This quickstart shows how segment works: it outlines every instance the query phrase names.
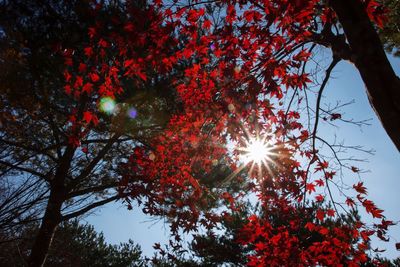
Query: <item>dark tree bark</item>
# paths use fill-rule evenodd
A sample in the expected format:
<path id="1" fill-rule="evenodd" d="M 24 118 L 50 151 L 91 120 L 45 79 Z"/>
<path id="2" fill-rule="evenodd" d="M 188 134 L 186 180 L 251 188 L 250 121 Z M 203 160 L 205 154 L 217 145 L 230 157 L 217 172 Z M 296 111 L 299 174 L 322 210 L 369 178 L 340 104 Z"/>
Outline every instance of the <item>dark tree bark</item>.
<path id="1" fill-rule="evenodd" d="M 351 50 L 352 55 L 351 60 L 357 68 L 365 84 L 370 103 L 387 133 L 400 152 L 400 79 L 396 75 L 391 65 L 388 60 L 381 42 L 377 33 L 366 12 L 362 2 L 359 0 L 331 0 L 329 2 L 331 7 L 335 12 L 342 26 Z"/>
<path id="2" fill-rule="evenodd" d="M 45 213 L 37 236 L 33 245 L 31 254 L 29 260 L 28 266 L 33 267 L 40 267 L 44 265 L 51 242 L 56 229 L 58 225 L 61 221 L 61 208 L 63 200 L 59 192 L 52 191 L 50 195 Z"/>
<path id="3" fill-rule="evenodd" d="M 37 236 L 34 242 L 28 264 L 29 267 L 40 267 L 44 265 L 53 236 L 57 227 L 62 220 L 61 209 L 64 201 L 68 192 L 65 183 L 66 176 L 71 166 L 71 162 L 73 158 L 76 148 L 69 144 L 63 155 L 54 177 L 50 182 L 50 194 L 44 216 Z"/>

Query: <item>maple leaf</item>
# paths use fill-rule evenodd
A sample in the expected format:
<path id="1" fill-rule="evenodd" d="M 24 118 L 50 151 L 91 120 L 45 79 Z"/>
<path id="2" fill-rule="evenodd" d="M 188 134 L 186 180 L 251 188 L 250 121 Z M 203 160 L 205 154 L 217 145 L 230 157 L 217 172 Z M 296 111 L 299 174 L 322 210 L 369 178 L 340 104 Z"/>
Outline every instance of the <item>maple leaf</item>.
<path id="1" fill-rule="evenodd" d="M 93 84 L 91 83 L 86 83 L 82 88 L 82 92 L 87 93 L 88 95 L 92 92 L 93 88 Z"/>
<path id="2" fill-rule="evenodd" d="M 323 235 L 327 235 L 329 232 L 329 230 L 325 227 L 321 227 L 318 232 Z"/>
<path id="3" fill-rule="evenodd" d="M 316 227 L 315 224 L 311 223 L 312 222 L 307 222 L 305 226 L 305 228 L 309 230 L 309 231 L 313 231 Z"/>
<path id="4" fill-rule="evenodd" d="M 82 63 L 80 63 L 78 69 L 78 71 L 83 73 L 84 72 L 85 72 L 87 68 L 86 64 Z"/>
<path id="5" fill-rule="evenodd" d="M 360 235 L 364 241 L 368 241 L 370 240 L 370 236 L 374 234 L 376 232 L 372 230 L 364 230 L 360 232 Z"/>
<path id="6" fill-rule="evenodd" d="M 332 209 L 328 209 L 326 212 L 329 217 L 334 217 L 335 215 L 335 211 Z"/>
<path id="7" fill-rule="evenodd" d="M 382 218 L 383 216 L 382 214 L 383 210 L 377 208 L 375 204 L 372 201 L 368 200 L 364 200 L 362 203 L 362 204 L 365 208 L 368 213 L 372 213 L 370 214 L 375 218 Z"/>
<path id="8" fill-rule="evenodd" d="M 129 60 L 125 60 L 123 65 L 124 65 L 125 68 L 127 68 L 133 65 L 134 61 L 133 59 L 127 59 Z"/>
<path id="9" fill-rule="evenodd" d="M 108 42 L 103 39 L 100 39 L 98 42 L 99 46 L 104 48 L 108 47 Z"/>
<path id="10" fill-rule="evenodd" d="M 327 161 L 319 161 L 317 164 L 317 168 L 316 166 L 315 171 L 319 171 L 324 170 L 328 168 L 329 164 Z"/>
<path id="11" fill-rule="evenodd" d="M 204 19 L 203 26 L 204 28 L 208 30 L 210 29 L 212 24 L 210 20 L 206 19 L 205 21 Z"/>
<path id="12" fill-rule="evenodd" d="M 85 111 L 83 114 L 83 120 L 86 121 L 87 125 L 88 124 L 92 121 L 93 115 L 90 111 Z"/>
<path id="13" fill-rule="evenodd" d="M 125 24 L 124 29 L 125 31 L 129 32 L 133 32 L 135 28 L 133 24 L 134 23 L 129 22 Z"/>
<path id="14" fill-rule="evenodd" d="M 69 95 L 71 94 L 72 89 L 70 85 L 65 85 L 64 88 L 65 93 Z"/>
<path id="15" fill-rule="evenodd" d="M 88 30 L 88 34 L 90 38 L 93 38 L 96 34 L 96 29 L 94 27 L 90 27 Z"/>
<path id="16" fill-rule="evenodd" d="M 302 130 L 301 133 L 300 137 L 299 137 L 302 142 L 306 141 L 309 137 L 309 132 L 306 130 Z"/>
<path id="17" fill-rule="evenodd" d="M 66 82 L 69 82 L 71 80 L 72 76 L 68 71 L 64 71 L 64 77 Z"/>
<path id="18" fill-rule="evenodd" d="M 351 207 L 355 206 L 355 203 L 353 199 L 349 198 L 347 198 L 345 202 L 346 202 L 347 205 Z"/>
<path id="19" fill-rule="evenodd" d="M 191 49 L 185 48 L 184 50 L 183 48 L 182 55 L 187 59 L 188 59 L 192 56 L 193 52 Z"/>
<path id="20" fill-rule="evenodd" d="M 99 81 L 100 78 L 98 74 L 94 73 L 92 73 L 91 72 L 90 77 L 93 82 L 95 82 Z"/>
<path id="21" fill-rule="evenodd" d="M 149 145 L 134 150 L 129 158 L 129 173 L 135 175 L 134 179 L 123 177 L 123 185 L 134 199 L 143 199 L 145 212 L 156 215 L 161 213 L 171 219 L 171 229 L 177 242 L 181 240 L 177 232 L 197 230 L 197 226 L 211 229 L 219 220 L 208 215 L 205 207 L 209 206 L 200 174 L 208 175 L 213 168 L 213 158 L 218 163 L 228 153 L 221 148 L 229 138 L 240 139 L 239 130 L 230 124 L 249 125 L 249 132 L 255 132 L 252 125 L 258 123 L 257 112 L 261 110 L 266 129 L 270 129 L 279 147 L 288 148 L 289 152 L 279 151 L 276 161 L 280 166 L 270 167 L 276 180 L 267 179 L 259 193 L 265 214 L 272 212 L 274 216 L 285 221 L 277 226 L 261 215 L 249 214 L 245 228 L 248 239 L 239 241 L 244 245 L 254 248 L 249 259 L 253 266 L 294 266 L 299 262 L 305 266 L 323 265 L 330 266 L 339 259 L 349 259 L 344 265 L 358 264 L 363 254 L 351 255 L 356 248 L 351 236 L 359 239 L 358 228 L 349 230 L 338 222 L 331 227 L 332 218 L 317 227 L 313 222 L 318 221 L 320 225 L 326 217 L 335 217 L 335 210 L 318 208 L 320 203 L 310 211 L 298 208 L 290 196 L 303 191 L 308 172 L 302 169 L 303 164 L 291 154 L 306 156 L 311 163 L 318 161 L 315 171 L 323 171 L 325 177 L 305 184 L 305 190 L 310 194 L 317 191 L 315 186 L 324 186 L 328 179 L 334 179 L 335 172 L 329 169 L 328 161 L 319 162 L 321 156 L 317 150 L 303 149 L 311 135 L 301 123 L 299 110 L 285 110 L 286 104 L 279 100 L 288 94 L 284 87 L 300 89 L 308 87 L 313 76 L 298 71 L 311 58 L 311 52 L 297 45 L 310 38 L 310 22 L 313 17 L 329 22 L 334 16 L 315 3 L 319 1 L 263 1 L 264 9 L 239 1 L 223 0 L 227 24 L 220 26 L 216 32 L 208 30 L 212 27 L 211 21 L 205 17 L 205 10 L 194 7 L 163 7 L 161 0 L 148 2 L 149 8 L 135 9 L 135 15 L 129 14 L 128 18 L 112 18 L 113 27 L 97 23 L 95 28 L 89 29 L 91 47 L 84 48 L 84 60 L 73 57 L 82 53 L 69 53 L 67 68 L 71 74 L 65 78 L 68 85 L 65 90 L 69 95 L 72 91 L 78 97 L 83 91 L 96 101 L 105 96 L 117 97 L 132 94 L 125 89 L 146 90 L 165 75 L 172 80 L 172 86 L 179 102 L 179 115 L 173 115 L 165 125 L 165 130 L 148 139 Z M 82 121 L 70 123 L 72 128 L 89 132 L 98 121 L 95 113 L 84 111 Z M 383 212 L 361 195 L 367 192 L 361 183 L 353 187 L 360 193 L 357 197 L 373 217 L 381 218 Z M 310 247 L 304 246 L 302 238 L 310 239 L 310 233 L 304 236 L 297 228 L 304 223 L 309 231 L 319 231 L 318 242 L 308 242 Z M 221 201 L 232 203 L 230 210 L 235 211 L 237 196 L 226 192 L 219 195 Z M 327 114 L 326 120 L 340 119 L 340 113 Z M 263 97 L 277 103 L 275 108 L 263 102 Z M 226 103 L 235 102 L 235 109 L 226 109 Z M 317 202 L 324 202 L 324 196 L 320 194 L 315 196 Z M 289 254 L 298 255 L 296 263 L 291 262 Z M 356 204 L 349 197 L 345 203 L 351 207 Z M 250 124 L 246 120 L 252 112 L 256 113 Z M 234 171 L 237 166 L 232 159 L 228 164 Z M 78 141 L 83 139 L 83 134 L 73 137 Z M 259 190 L 252 181 L 251 190 Z M 205 127 L 212 122 L 212 131 Z M 360 249 L 365 250 L 366 244 L 360 244 Z M 160 250 L 160 244 L 155 244 L 154 248 Z M 294 251 L 299 246 L 303 251 Z M 309 214 L 315 214 L 315 218 L 310 218 Z M 208 136 L 203 138 L 206 131 Z M 268 31 L 274 29 L 273 34 Z"/>
<path id="22" fill-rule="evenodd" d="M 323 220 L 325 216 L 325 212 L 323 210 L 319 209 L 318 209 L 316 213 L 316 218 L 321 221 L 323 221 Z"/>
<path id="23" fill-rule="evenodd" d="M 366 187 L 363 186 L 363 182 L 358 182 L 357 184 L 353 185 L 353 187 L 358 193 L 363 194 L 367 194 L 367 192 Z"/>
<path id="24" fill-rule="evenodd" d="M 319 179 L 315 180 L 317 186 L 321 187 L 324 186 L 325 183 L 324 182 L 322 179 Z"/>
<path id="25" fill-rule="evenodd" d="M 276 234 L 278 235 L 273 236 L 270 240 L 273 245 L 277 246 L 279 242 L 281 239 L 281 234 Z"/>
<path id="26" fill-rule="evenodd" d="M 88 47 L 84 48 L 84 53 L 87 57 L 91 57 L 93 54 L 93 48 L 91 47 Z"/>
<path id="27" fill-rule="evenodd" d="M 341 119 L 341 114 L 337 113 L 333 113 L 332 115 L 331 113 L 330 121 L 337 120 L 337 119 Z"/>
<path id="28" fill-rule="evenodd" d="M 324 196 L 320 194 L 315 197 L 317 202 L 323 202 L 324 200 Z"/>
<path id="29" fill-rule="evenodd" d="M 315 185 L 312 183 L 308 183 L 306 186 L 306 190 L 310 193 L 315 192 Z"/>
<path id="30" fill-rule="evenodd" d="M 138 73 L 137 71 L 137 75 L 144 81 L 147 81 L 147 75 L 144 73 L 139 71 Z"/>

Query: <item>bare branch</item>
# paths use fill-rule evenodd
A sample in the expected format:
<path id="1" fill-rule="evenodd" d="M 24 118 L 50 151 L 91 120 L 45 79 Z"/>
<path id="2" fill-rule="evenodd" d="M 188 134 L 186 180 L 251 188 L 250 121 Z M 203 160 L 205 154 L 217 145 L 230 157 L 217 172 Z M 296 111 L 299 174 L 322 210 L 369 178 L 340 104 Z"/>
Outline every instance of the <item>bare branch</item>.
<path id="1" fill-rule="evenodd" d="M 123 197 L 124 197 L 124 195 L 118 194 L 119 195 L 114 195 L 114 196 L 91 204 L 79 210 L 62 216 L 62 221 L 65 221 L 79 216 L 93 209 L 111 202 Z"/>
<path id="2" fill-rule="evenodd" d="M 315 144 L 317 131 L 319 120 L 319 113 L 321 102 L 323 92 L 329 80 L 332 71 L 337 64 L 340 60 L 340 59 L 334 56 L 332 61 L 328 67 L 326 71 L 326 75 L 322 83 L 319 91 L 318 94 L 316 106 L 316 114 L 314 128 L 312 135 L 312 143 L 313 153 L 315 153 Z"/>

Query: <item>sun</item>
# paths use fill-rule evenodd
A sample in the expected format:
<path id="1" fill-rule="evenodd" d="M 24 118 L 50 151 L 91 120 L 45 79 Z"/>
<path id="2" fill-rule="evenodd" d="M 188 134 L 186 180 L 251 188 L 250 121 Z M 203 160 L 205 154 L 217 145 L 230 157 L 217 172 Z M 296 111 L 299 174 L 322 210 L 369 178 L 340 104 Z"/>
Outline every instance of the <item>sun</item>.
<path id="1" fill-rule="evenodd" d="M 270 150 L 266 143 L 261 140 L 255 139 L 251 139 L 248 143 L 245 149 L 245 157 L 247 157 L 247 161 L 253 161 L 258 164 L 260 164 L 264 161 L 268 160 L 268 157 Z"/>
<path id="2" fill-rule="evenodd" d="M 263 165 L 267 164 L 268 161 L 270 161 L 271 150 L 271 146 L 264 140 L 266 139 L 254 138 L 250 138 L 249 140 L 245 142 L 245 147 L 241 149 L 243 152 L 242 158 L 246 164 L 252 162 L 258 165 Z"/>
<path id="3" fill-rule="evenodd" d="M 232 151 L 237 158 L 235 157 L 238 161 L 238 165 L 235 171 L 231 173 L 228 177 L 224 179 L 224 183 L 230 181 L 243 170 L 248 167 L 248 174 L 252 176 L 257 175 L 258 179 L 261 180 L 265 178 L 264 174 L 268 174 L 271 178 L 274 174 L 273 168 L 280 164 L 276 160 L 279 156 L 279 152 L 277 152 L 277 145 L 272 141 L 273 139 L 271 135 L 261 135 L 251 136 L 249 132 L 246 131 L 246 137 L 242 137 L 242 141 L 239 143 L 233 144 Z"/>
<path id="4" fill-rule="evenodd" d="M 270 141 L 266 140 L 267 136 L 262 137 L 256 136 L 258 137 L 250 137 L 246 138 L 242 146 L 237 148 L 241 152 L 240 159 L 243 163 L 242 168 L 250 165 L 249 173 L 253 173 L 253 170 L 256 169 L 259 177 L 263 177 L 263 173 L 272 173 L 270 166 L 276 164 L 273 159 L 276 155 L 274 151 L 275 151 L 275 147 Z M 266 172 L 263 171 L 264 168 Z"/>

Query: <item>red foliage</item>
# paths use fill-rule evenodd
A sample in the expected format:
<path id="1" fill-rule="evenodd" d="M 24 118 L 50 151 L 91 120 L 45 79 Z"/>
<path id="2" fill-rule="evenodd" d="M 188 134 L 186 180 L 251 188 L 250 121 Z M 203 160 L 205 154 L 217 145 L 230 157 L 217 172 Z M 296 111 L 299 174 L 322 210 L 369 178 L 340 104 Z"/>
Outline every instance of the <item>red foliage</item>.
<path id="1" fill-rule="evenodd" d="M 82 57 L 74 57 L 72 52 L 66 53 L 65 92 L 79 101 L 96 100 L 71 115 L 70 140 L 78 147 L 87 127 L 97 127 L 96 102 L 103 97 L 116 98 L 124 93 L 122 79 L 127 79 L 135 87 L 142 87 L 151 82 L 155 72 L 159 75 L 172 75 L 176 69 L 183 69 L 184 77 L 179 76 L 172 82 L 183 108 L 171 117 L 163 132 L 149 140 L 150 147 L 137 146 L 125 167 L 128 171 L 121 182 L 120 191 L 131 193 L 128 201 L 138 200 L 146 213 L 170 217 L 172 233 L 179 239 L 179 230 L 189 231 L 197 229 L 201 225 L 210 230 L 221 218 L 208 210 L 207 198 L 210 190 L 200 179 L 200 174 L 211 175 L 215 161 L 224 160 L 233 172 L 240 167 L 239 152 L 235 151 L 232 159 L 228 154 L 227 143 L 242 144 L 245 133 L 268 135 L 274 144 L 273 164 L 262 173 L 249 173 L 249 179 L 254 179 L 254 188 L 266 216 L 252 215 L 243 230 L 240 244 L 254 246 L 254 252 L 249 258 L 249 266 L 306 266 L 342 264 L 348 266 L 357 266 L 366 260 L 366 242 L 372 233 L 361 222 L 353 225 L 331 223 L 337 212 L 329 206 L 329 199 L 320 194 L 335 174 L 328 162 L 318 158 L 318 152 L 304 146 L 312 135 L 300 123 L 300 114 L 293 110 L 286 112 L 280 101 L 288 90 L 306 89 L 311 80 L 307 73 L 298 74 L 302 65 L 310 59 L 311 53 L 307 46 L 300 45 L 312 36 L 312 19 L 320 16 L 323 24 L 335 18 L 330 9 L 321 7 L 318 0 L 280 1 L 249 1 L 245 8 L 243 1 L 221 1 L 226 4 L 226 24 L 214 32 L 212 21 L 201 5 L 188 8 L 162 9 L 151 6 L 145 9 L 131 8 L 129 18 L 111 21 L 113 32 L 100 22 L 87 30 L 91 41 L 81 52 L 75 51 Z M 368 193 L 361 182 L 353 186 L 360 204 L 375 218 L 383 218 L 382 211 L 362 196 Z M 314 215 L 305 205 L 298 205 L 306 197 L 305 192 L 315 193 L 319 207 Z M 375 1 L 369 1 L 367 12 L 376 23 L 381 24 L 382 18 Z M 310 168 L 302 169 L 301 159 L 307 162 L 316 172 L 325 174 L 322 179 L 307 181 Z M 228 208 L 235 209 L 235 197 L 225 192 L 220 196 L 228 202 Z M 281 224 L 275 224 L 268 219 L 269 214 L 276 215 Z M 351 197 L 344 200 L 350 208 L 357 204 Z M 342 115 L 334 113 L 330 120 L 340 119 Z M 387 224 L 377 226 L 384 232 Z M 238 30 L 232 30 L 235 23 Z"/>

